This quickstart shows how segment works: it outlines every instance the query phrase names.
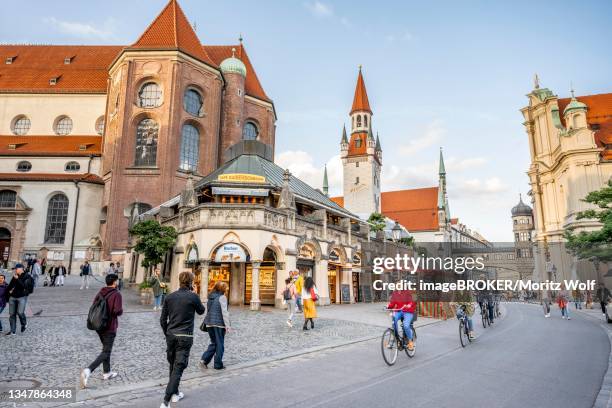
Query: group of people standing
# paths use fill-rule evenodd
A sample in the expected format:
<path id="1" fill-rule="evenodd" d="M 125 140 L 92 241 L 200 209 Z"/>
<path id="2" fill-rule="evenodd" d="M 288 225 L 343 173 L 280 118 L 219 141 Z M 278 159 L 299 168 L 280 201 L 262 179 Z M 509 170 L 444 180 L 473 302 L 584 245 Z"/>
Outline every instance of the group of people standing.
<path id="1" fill-rule="evenodd" d="M 320 295 L 312 277 L 308 277 L 304 278 L 298 271 L 292 271 L 289 276 L 285 281 L 286 286 L 283 292 L 283 302 L 287 305 L 288 313 L 287 325 L 293 328 L 293 319 L 297 308 L 297 313 L 304 313 L 304 323 L 302 327 L 304 331 L 309 330 L 308 323 L 310 323 L 310 329 L 314 329 L 314 320 L 317 316 L 316 307 L 316 302 Z"/>
<path id="2" fill-rule="evenodd" d="M 209 333 L 210 343 L 207 349 L 202 355 L 199 366 L 207 370 L 210 363 L 214 359 L 213 369 L 224 370 L 223 358 L 225 335 L 231 330 L 228 307 L 227 284 L 221 281 L 216 283 L 208 298 L 206 307 L 201 301 L 193 286 L 194 277 L 193 273 L 186 271 L 179 274 L 179 290 L 164 296 L 163 291 L 155 303 L 163 303 L 160 318 L 160 325 L 166 341 L 166 356 L 169 366 L 169 378 L 161 408 L 168 408 L 171 402 L 179 402 L 185 395 L 178 389 L 183 372 L 188 366 L 190 351 L 193 345 L 195 315 L 206 314 L 199 329 Z M 121 294 L 118 289 L 119 276 L 113 272 L 105 276 L 106 286 L 95 295 L 92 308 L 103 298 L 106 302 L 108 317 L 106 326 L 97 332 L 103 350 L 88 367 L 82 370 L 80 378 L 81 387 L 85 389 L 92 373 L 98 366 L 103 365 L 103 380 L 115 378 L 118 373 L 111 371 L 110 358 L 118 326 L 118 318 L 123 312 Z M 152 279 L 153 286 L 163 290 L 159 269 L 155 268 Z"/>

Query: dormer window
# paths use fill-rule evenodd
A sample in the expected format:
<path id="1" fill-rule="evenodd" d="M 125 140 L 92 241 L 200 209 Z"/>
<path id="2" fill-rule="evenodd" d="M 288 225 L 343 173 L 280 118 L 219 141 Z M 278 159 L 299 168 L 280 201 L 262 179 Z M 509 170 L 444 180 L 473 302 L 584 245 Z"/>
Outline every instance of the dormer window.
<path id="1" fill-rule="evenodd" d="M 7 57 L 5 61 L 5 64 L 9 65 L 13 63 L 16 58 L 16 56 L 10 56 L 12 57 Z"/>
<path id="2" fill-rule="evenodd" d="M 50 86 L 55 86 L 57 83 L 59 78 L 57 77 L 52 77 L 54 78 L 50 78 L 49 83 Z"/>
<path id="3" fill-rule="evenodd" d="M 64 62 L 65 66 L 66 65 L 72 64 L 71 63 L 74 57 L 72 56 L 70 57 L 65 57 Z"/>

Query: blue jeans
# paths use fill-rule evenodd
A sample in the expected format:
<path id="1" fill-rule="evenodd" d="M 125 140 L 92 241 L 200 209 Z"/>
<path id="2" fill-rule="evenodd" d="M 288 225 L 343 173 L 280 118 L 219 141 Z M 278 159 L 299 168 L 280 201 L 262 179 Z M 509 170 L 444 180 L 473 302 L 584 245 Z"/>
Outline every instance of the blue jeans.
<path id="1" fill-rule="evenodd" d="M 561 312 L 562 316 L 569 317 L 569 310 L 567 306 L 567 303 L 566 306 L 561 309 Z"/>
<path id="2" fill-rule="evenodd" d="M 219 369 L 223 368 L 223 364 L 222 360 L 224 352 L 224 337 L 226 332 L 225 328 L 208 326 L 208 333 L 210 337 L 210 343 L 207 350 L 202 354 L 201 361 L 202 359 L 207 366 L 213 358 L 214 354 L 214 368 Z"/>
<path id="3" fill-rule="evenodd" d="M 160 308 L 163 302 L 164 294 L 160 294 L 160 295 L 154 297 L 155 303 L 155 305 L 153 306 Z"/>
<path id="4" fill-rule="evenodd" d="M 468 329 L 470 332 L 473 331 L 473 323 L 471 317 L 466 315 L 468 324 Z M 465 313 L 460 309 L 458 309 L 456 317 L 460 320 L 463 316 Z"/>
<path id="5" fill-rule="evenodd" d="M 27 300 L 27 296 L 22 297 L 18 298 L 11 297 L 9 300 L 9 310 L 10 318 L 9 316 L 10 328 L 12 333 L 16 333 L 16 320 L 18 315 L 22 328 L 26 326 L 26 320 L 25 309 Z"/>
<path id="6" fill-rule="evenodd" d="M 409 340 L 413 340 L 413 334 L 410 325 L 412 321 L 413 317 L 412 313 L 400 311 L 396 311 L 393 316 L 393 322 L 395 331 L 399 334 L 397 323 L 399 320 L 403 318 L 403 327 L 405 335 Z"/>
<path id="7" fill-rule="evenodd" d="M 489 319 L 492 323 L 494 320 L 494 304 L 491 302 L 490 301 L 487 305 L 488 310 L 489 314 Z"/>

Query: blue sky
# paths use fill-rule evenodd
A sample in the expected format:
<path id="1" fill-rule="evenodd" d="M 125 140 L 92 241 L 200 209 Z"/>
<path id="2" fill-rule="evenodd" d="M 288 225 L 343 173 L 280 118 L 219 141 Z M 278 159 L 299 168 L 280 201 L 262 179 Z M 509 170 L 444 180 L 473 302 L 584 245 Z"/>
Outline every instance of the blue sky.
<path id="1" fill-rule="evenodd" d="M 612 2 L 604 1 L 537 1 L 437 1 L 358 2 L 350 1 L 230 1 L 180 0 L 180 4 L 190 20 L 195 21 L 201 41 L 208 44 L 235 43 L 240 32 L 266 92 L 274 100 L 278 114 L 276 159 L 316 187 L 321 187 L 323 164 L 328 164 L 332 194 L 340 194 L 341 176 L 338 155 L 342 124 L 347 123 L 359 63 L 362 67 L 373 113 L 374 129 L 380 133 L 383 150 L 383 191 L 434 185 L 437 181 L 438 148 L 443 145 L 446 162 L 452 215 L 493 241 L 512 240 L 509 210 L 528 189 L 529 150 L 519 110 L 526 102 L 525 95 L 531 90 L 535 71 L 540 75 L 542 85 L 565 98 L 572 82 L 578 95 L 611 92 L 612 53 L 609 45 L 612 37 Z M 165 4 L 167 0 L 107 0 L 103 2 L 4 0 L 0 21 L 0 41 L 10 43 L 87 44 L 132 44 Z"/>

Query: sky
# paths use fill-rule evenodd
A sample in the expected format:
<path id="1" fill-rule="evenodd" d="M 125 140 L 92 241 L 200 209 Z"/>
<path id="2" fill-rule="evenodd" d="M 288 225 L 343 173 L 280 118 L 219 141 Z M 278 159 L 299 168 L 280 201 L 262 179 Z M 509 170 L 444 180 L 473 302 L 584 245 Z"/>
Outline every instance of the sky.
<path id="1" fill-rule="evenodd" d="M 578 96 L 612 92 L 610 77 L 612 70 L 612 1 L 563 1 L 365 1 L 298 0 L 294 1 L 235 1 L 178 0 L 189 19 L 196 24 L 199 39 L 206 44 L 234 44 L 242 33 L 245 47 L 268 96 L 273 98 L 278 117 L 275 161 L 315 187 L 320 189 L 324 165 L 328 167 L 331 195 L 341 195 L 342 176 L 339 149 L 342 126 L 347 125 L 359 64 L 362 68 L 372 111 L 374 132 L 379 133 L 383 150 L 382 190 L 387 191 L 436 185 L 439 148 L 444 150 L 451 215 L 492 241 L 512 241 L 510 210 L 529 190 L 526 172 L 531 161 L 520 109 L 525 106 L 537 72 L 542 85 L 561 97 L 567 97 L 572 84 Z M 71 0 L 5 0 L 0 18 L 0 43 L 70 44 L 132 44 L 166 4 L 167 0 L 106 0 L 102 3 Z"/>

